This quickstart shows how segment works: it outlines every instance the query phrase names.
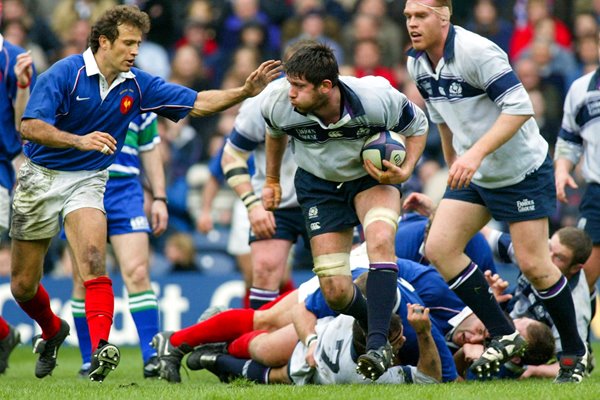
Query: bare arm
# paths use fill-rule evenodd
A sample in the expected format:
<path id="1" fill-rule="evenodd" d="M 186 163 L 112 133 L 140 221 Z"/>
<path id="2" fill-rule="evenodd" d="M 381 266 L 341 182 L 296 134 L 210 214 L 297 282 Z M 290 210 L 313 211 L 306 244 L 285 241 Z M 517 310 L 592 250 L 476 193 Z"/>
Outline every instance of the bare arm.
<path id="1" fill-rule="evenodd" d="M 18 82 L 16 96 L 13 107 L 14 107 L 15 127 L 16 125 L 18 131 L 21 120 L 23 114 L 30 95 L 30 89 L 31 79 L 33 72 L 33 67 L 32 69 L 33 61 L 30 52 L 18 54 L 17 61 L 15 65 L 14 70 Z"/>
<path id="2" fill-rule="evenodd" d="M 299 339 L 301 341 L 307 346 L 306 361 L 309 366 L 315 367 L 316 363 L 314 357 L 314 352 L 316 347 L 317 341 L 316 328 L 317 318 L 313 313 L 306 309 L 304 302 L 302 302 L 295 305 L 292 311 L 293 324 Z"/>
<path id="3" fill-rule="evenodd" d="M 241 102 L 247 98 L 255 96 L 263 90 L 267 85 L 271 81 L 278 77 L 282 69 L 280 61 L 269 60 L 264 62 L 254 71 L 249 75 L 245 82 L 244 86 L 230 89 L 220 90 L 209 90 L 198 92 L 194 106 L 190 114 L 195 117 L 207 116 L 224 110 L 232 106 Z"/>
<path id="4" fill-rule="evenodd" d="M 204 185 L 202 193 L 202 198 L 200 214 L 198 217 L 197 226 L 197 230 L 205 234 L 212 230 L 213 226 L 211 213 L 212 207 L 213 202 L 219 190 L 220 185 L 216 178 L 211 174 L 206 184 Z"/>
<path id="5" fill-rule="evenodd" d="M 573 178 L 570 173 L 573 168 L 573 162 L 566 158 L 560 158 L 555 160 L 554 164 L 555 168 L 555 182 L 558 200 L 565 203 L 567 202 L 567 197 L 565 189 L 565 185 L 575 189 L 579 188 L 577 184 Z"/>
<path id="6" fill-rule="evenodd" d="M 265 138 L 266 142 L 266 180 L 263 190 L 263 205 L 266 210 L 274 210 L 279 205 L 281 198 L 281 187 L 279 183 L 280 173 L 283 156 L 286 148 L 288 139 L 286 135 L 274 137 L 269 134 L 267 134 Z"/>
<path id="7" fill-rule="evenodd" d="M 475 173 L 486 156 L 493 152 L 513 137 L 525 122 L 531 118 L 531 115 L 511 115 L 502 113 L 498 118 L 491 128 L 468 150 L 454 161 L 450 167 L 448 181 L 448 185 L 453 189 L 465 187 L 469 185 Z"/>
<path id="8" fill-rule="evenodd" d="M 140 153 L 140 157 L 144 170 L 146 176 L 151 186 L 151 192 L 154 197 L 151 208 L 151 223 L 154 235 L 158 236 L 165 232 L 168 224 L 168 213 L 166 201 L 161 199 L 166 199 L 165 178 L 162 160 L 159 147 L 156 146 L 150 150 L 146 151 Z"/>
<path id="9" fill-rule="evenodd" d="M 59 130 L 53 126 L 39 119 L 27 119 L 22 121 L 21 126 L 21 135 L 24 139 L 32 142 L 50 147 L 59 148 L 74 148 L 83 151 L 102 151 L 105 145 L 109 148 L 108 154 L 113 154 L 116 149 L 116 139 L 109 134 L 104 132 L 96 131 L 82 136 Z"/>
<path id="10" fill-rule="evenodd" d="M 449 127 L 444 123 L 440 123 L 438 126 L 438 132 L 439 130 L 442 145 L 442 149 L 445 161 L 449 168 L 452 165 L 456 158 L 456 153 L 452 145 L 452 139 L 453 135 Z"/>
<path id="11" fill-rule="evenodd" d="M 415 330 L 417 335 L 419 351 L 419 358 L 417 368 L 419 371 L 441 382 L 442 377 L 441 360 L 434 340 L 431 333 L 431 322 L 429 318 L 429 309 L 416 304 L 408 304 L 408 321 Z"/>

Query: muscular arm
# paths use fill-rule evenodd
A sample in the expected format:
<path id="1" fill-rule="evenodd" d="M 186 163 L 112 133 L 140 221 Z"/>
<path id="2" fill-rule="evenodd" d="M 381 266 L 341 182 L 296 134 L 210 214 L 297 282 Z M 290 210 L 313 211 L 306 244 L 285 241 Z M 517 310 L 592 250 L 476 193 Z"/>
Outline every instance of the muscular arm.
<path id="1" fill-rule="evenodd" d="M 55 127 L 39 119 L 24 119 L 21 124 L 21 135 L 23 139 L 39 144 L 50 147 L 59 148 L 75 148 L 82 151 L 101 151 L 105 145 L 109 147 L 109 154 L 113 154 L 116 149 L 116 139 L 109 134 L 105 132 L 96 131 L 82 136 L 59 130 Z"/>
<path id="2" fill-rule="evenodd" d="M 213 226 L 212 218 L 211 214 L 212 206 L 214 200 L 219 190 L 220 185 L 217 179 L 211 174 L 203 188 L 202 193 L 201 209 L 198 217 L 197 226 L 197 230 L 205 234 L 212 230 Z"/>
<path id="3" fill-rule="evenodd" d="M 279 183 L 281 166 L 283 157 L 287 143 L 287 136 L 283 135 L 278 137 L 274 137 L 267 133 L 266 138 L 266 180 L 263 189 L 262 199 L 264 208 L 271 211 L 277 208 L 281 200 L 281 187 Z"/>
<path id="4" fill-rule="evenodd" d="M 165 179 L 164 170 L 159 147 L 156 146 L 150 150 L 141 152 L 140 157 L 144 170 L 145 175 L 150 183 L 151 188 L 151 192 L 154 198 L 166 198 Z M 153 200 L 151 208 L 151 221 L 153 232 L 156 236 L 161 235 L 166 230 L 168 222 L 168 212 L 166 202 L 161 200 Z"/>
<path id="5" fill-rule="evenodd" d="M 442 148 L 445 161 L 449 168 L 451 166 L 456 158 L 456 153 L 452 145 L 452 139 L 453 135 L 449 127 L 444 123 L 438 124 L 438 128 L 440 135 L 442 144 Z"/>
<path id="6" fill-rule="evenodd" d="M 16 96 L 13 106 L 14 108 L 15 125 L 18 131 L 21 119 L 30 96 L 31 86 L 30 88 L 33 72 L 33 61 L 30 52 L 26 52 L 18 55 L 16 64 L 14 70 L 18 82 Z M 27 86 L 25 87 L 18 87 L 20 86 Z"/>
<path id="7" fill-rule="evenodd" d="M 435 342 L 431 333 L 431 322 L 429 318 L 429 309 L 415 304 L 408 304 L 408 314 L 407 319 L 416 332 L 419 350 L 419 359 L 417 365 L 417 369 L 421 372 L 439 381 L 442 379 L 442 373 L 441 360 Z"/>
<path id="8" fill-rule="evenodd" d="M 236 88 L 221 90 L 209 90 L 198 92 L 195 103 L 190 115 L 197 117 L 210 115 L 224 110 L 232 106 L 241 102 L 247 98 L 255 96 L 263 90 L 269 82 L 277 78 L 281 70 L 280 61 L 269 60 L 264 62 L 254 71 L 247 78 L 244 85 Z"/>

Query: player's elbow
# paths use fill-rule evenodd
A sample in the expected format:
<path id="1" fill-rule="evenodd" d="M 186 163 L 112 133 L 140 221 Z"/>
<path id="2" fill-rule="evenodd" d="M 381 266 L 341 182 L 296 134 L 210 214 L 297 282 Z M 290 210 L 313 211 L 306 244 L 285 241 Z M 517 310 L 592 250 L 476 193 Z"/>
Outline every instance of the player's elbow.
<path id="1" fill-rule="evenodd" d="M 19 131 L 23 140 L 32 140 L 32 135 L 34 130 L 33 127 L 34 124 L 32 119 L 23 119 L 20 124 Z"/>

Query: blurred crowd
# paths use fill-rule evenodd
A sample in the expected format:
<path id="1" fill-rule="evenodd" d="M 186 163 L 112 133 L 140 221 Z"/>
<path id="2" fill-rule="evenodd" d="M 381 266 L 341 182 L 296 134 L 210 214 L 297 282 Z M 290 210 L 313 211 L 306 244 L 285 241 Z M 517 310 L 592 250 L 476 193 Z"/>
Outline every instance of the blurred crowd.
<path id="1" fill-rule="evenodd" d="M 31 51 L 38 73 L 42 72 L 59 59 L 86 50 L 91 23 L 107 9 L 118 3 L 136 4 L 150 15 L 152 27 L 142 45 L 136 62 L 138 67 L 169 80 L 198 90 L 242 86 L 245 77 L 266 59 L 278 58 L 286 45 L 303 38 L 316 39 L 329 45 L 334 50 L 343 75 L 378 75 L 386 78 L 413 101 L 424 108 L 424 103 L 414 85 L 406 75 L 405 54 L 408 44 L 403 13 L 405 0 L 31 0 L 5 0 L 1 28 L 5 39 Z M 563 100 L 571 83 L 580 76 L 598 68 L 598 24 L 600 20 L 600 0 L 455 0 L 452 21 L 492 40 L 505 51 L 532 100 L 538 125 L 552 152 L 561 123 Z M 200 193 L 209 176 L 207 164 L 219 151 L 232 128 L 237 111 L 235 107 L 213 117 L 181 120 L 178 124 L 160 118 L 161 147 L 168 188 L 170 227 L 166 236 L 153 240 L 153 274 L 171 271 L 220 270 L 222 259 L 204 257 L 200 244 L 214 243 L 216 251 L 225 251 L 221 244 L 231 222 L 231 206 L 235 197 L 224 185 L 210 210 L 212 223 L 209 234 L 200 233 L 196 228 L 201 208 Z M 432 124 L 426 150 L 414 177 L 405 186 L 406 191 L 422 191 L 436 199 L 443 193 L 445 168 L 439 136 Z M 584 191 L 584 181 L 579 177 L 580 189 L 570 196 L 571 204 L 561 205 L 552 221 L 551 231 L 576 224 L 579 193 Z M 49 254 L 47 272 L 70 276 L 63 243 L 57 240 Z M 0 275 L 7 274 L 8 246 L 5 240 L 0 247 Z"/>

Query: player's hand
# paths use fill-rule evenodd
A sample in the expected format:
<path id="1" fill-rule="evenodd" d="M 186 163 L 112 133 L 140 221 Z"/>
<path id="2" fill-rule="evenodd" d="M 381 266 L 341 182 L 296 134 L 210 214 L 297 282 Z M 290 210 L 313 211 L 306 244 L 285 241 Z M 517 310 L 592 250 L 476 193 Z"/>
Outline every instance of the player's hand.
<path id="1" fill-rule="evenodd" d="M 510 300 L 513 296 L 509 293 L 504 293 L 509 286 L 508 282 L 504 280 L 497 274 L 492 275 L 491 271 L 487 270 L 483 273 L 485 278 L 493 292 L 495 298 L 498 303 L 502 303 Z"/>
<path id="2" fill-rule="evenodd" d="M 19 54 L 16 59 L 16 63 L 14 67 L 14 71 L 18 81 L 19 85 L 26 86 L 30 84 L 31 77 L 33 73 L 33 60 L 31 55 L 31 51 L 27 51 L 27 52 Z"/>
<path id="3" fill-rule="evenodd" d="M 98 151 L 106 155 L 112 155 L 116 150 L 117 141 L 113 136 L 105 132 L 95 131 L 86 135 L 82 136 L 75 135 L 76 141 L 75 148 L 82 151 Z"/>
<path id="4" fill-rule="evenodd" d="M 151 224 L 153 235 L 157 237 L 161 235 L 166 231 L 168 223 L 168 215 L 167 204 L 163 201 L 153 201 L 151 208 Z"/>
<path id="5" fill-rule="evenodd" d="M 450 168 L 447 183 L 450 189 L 459 189 L 468 187 L 474 175 L 481 164 L 482 158 L 471 149 L 457 158 L 452 164 Z"/>
<path id="6" fill-rule="evenodd" d="M 410 166 L 403 164 L 400 168 L 386 160 L 382 161 L 387 170 L 383 171 L 379 169 L 369 160 L 365 159 L 363 162 L 363 166 L 369 175 L 382 184 L 399 184 L 404 182 L 409 179 L 413 171 Z"/>
<path id="7" fill-rule="evenodd" d="M 264 210 L 266 209 L 263 206 L 257 203 L 254 204 L 258 204 L 248 211 L 249 220 L 251 225 L 252 232 L 259 239 L 269 239 L 275 234 L 275 230 L 276 226 L 274 217 L 273 212 Z"/>
<path id="8" fill-rule="evenodd" d="M 406 198 L 403 202 L 402 208 L 406 211 L 414 211 L 424 216 L 429 217 L 433 213 L 434 209 L 434 204 L 432 199 L 428 196 L 422 193 L 414 192 L 409 195 Z"/>
<path id="9" fill-rule="evenodd" d="M 314 353 L 317 346 L 317 340 L 313 340 L 310 344 L 308 348 L 306 353 L 305 360 L 308 366 L 314 369 L 317 365 L 316 361 L 314 357 Z"/>
<path id="10" fill-rule="evenodd" d="M 568 186 L 573 189 L 577 189 L 578 185 L 573 178 L 569 173 L 560 173 L 557 171 L 555 178 L 556 192 L 558 200 L 564 203 L 568 201 L 565 189 L 565 186 Z"/>
<path id="11" fill-rule="evenodd" d="M 212 230 L 214 226 L 212 216 L 210 212 L 204 212 L 203 210 L 198 218 L 196 223 L 196 227 L 197 231 L 202 232 L 200 233 L 206 234 Z"/>
<path id="12" fill-rule="evenodd" d="M 269 60 L 264 62 L 254 71 L 249 75 L 244 84 L 243 89 L 246 94 L 250 97 L 252 97 L 260 93 L 267 85 L 270 82 L 277 78 L 280 74 L 282 70 L 281 61 L 277 60 Z"/>
<path id="13" fill-rule="evenodd" d="M 431 331 L 431 322 L 429 318 L 430 309 L 418 304 L 412 304 L 408 303 L 407 305 L 408 313 L 407 318 L 409 323 L 414 329 L 417 334 L 425 334 Z"/>
<path id="14" fill-rule="evenodd" d="M 281 186 L 278 177 L 268 176 L 267 175 L 265 183 L 263 187 L 262 196 L 262 200 L 263 206 L 265 210 L 272 211 L 276 209 L 279 205 L 281 200 Z"/>

